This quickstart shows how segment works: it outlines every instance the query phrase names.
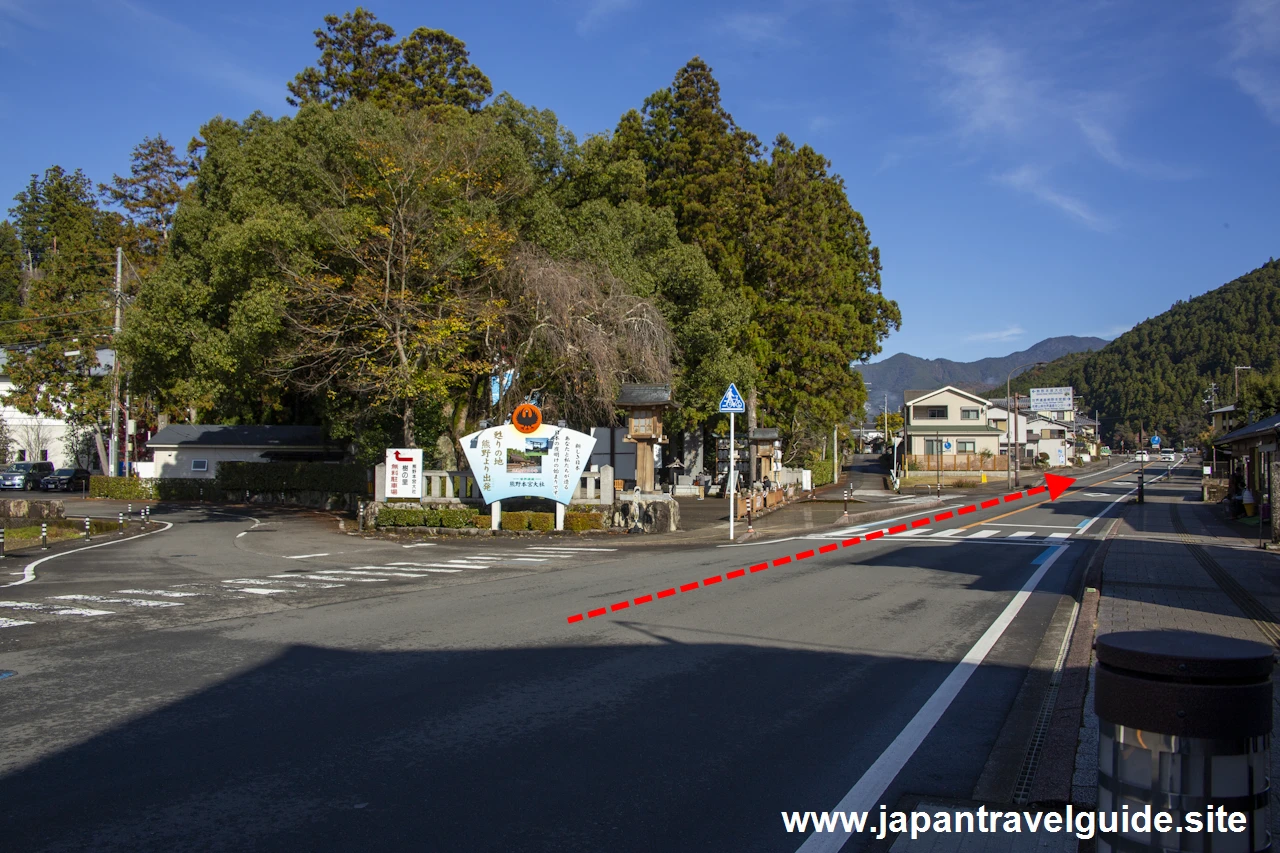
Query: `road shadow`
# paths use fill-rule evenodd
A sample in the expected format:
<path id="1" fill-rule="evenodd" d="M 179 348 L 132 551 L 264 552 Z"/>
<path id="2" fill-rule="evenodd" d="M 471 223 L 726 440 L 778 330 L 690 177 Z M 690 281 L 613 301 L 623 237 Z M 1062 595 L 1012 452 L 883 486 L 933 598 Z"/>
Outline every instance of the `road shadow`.
<path id="1" fill-rule="evenodd" d="M 5 849 L 17 851 L 485 851 L 792 851 L 803 837 L 783 831 L 780 810 L 830 810 L 948 674 L 954 662 L 908 658 L 861 649 L 779 649 L 727 634 L 696 643 L 676 642 L 663 627 L 628 622 L 639 645 L 407 652 L 356 652 L 296 644 L 220 680 L 225 662 L 192 654 L 201 634 L 173 635 L 134 655 L 129 696 L 180 689 L 175 683 L 199 685 L 186 697 L 130 719 L 119 685 L 86 661 L 80 713 L 87 723 L 107 708 L 127 721 L 0 777 Z M 967 797 L 1026 673 L 1019 667 L 983 666 L 959 698 L 972 712 L 935 730 L 907 770 L 915 790 L 937 796 Z M 63 691 L 67 677 L 31 672 L 4 681 L 7 752 L 35 750 L 50 731 L 74 738 Z"/>

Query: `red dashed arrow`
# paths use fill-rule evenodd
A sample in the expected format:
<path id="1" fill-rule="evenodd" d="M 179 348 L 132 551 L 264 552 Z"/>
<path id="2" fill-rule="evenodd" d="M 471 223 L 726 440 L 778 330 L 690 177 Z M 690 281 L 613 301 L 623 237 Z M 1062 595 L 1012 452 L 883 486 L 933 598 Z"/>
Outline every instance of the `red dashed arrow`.
<path id="1" fill-rule="evenodd" d="M 1074 478 L 1045 473 L 1045 485 L 987 500 L 978 505 L 969 505 L 953 511 L 944 511 L 931 517 L 927 516 L 880 531 L 869 533 L 862 537 L 855 536 L 838 544 L 833 543 L 772 560 L 689 583 L 590 610 L 567 617 L 567 622 L 571 624 L 670 597 L 680 593 L 686 593 L 790 563 L 811 558 L 818 554 L 827 554 L 841 547 L 850 547 L 864 541 L 872 541 L 887 534 L 892 535 L 923 526 L 931 522 L 939 522 L 976 511 L 979 507 L 987 508 L 1048 492 L 1050 502 L 1054 501 L 1075 482 Z"/>

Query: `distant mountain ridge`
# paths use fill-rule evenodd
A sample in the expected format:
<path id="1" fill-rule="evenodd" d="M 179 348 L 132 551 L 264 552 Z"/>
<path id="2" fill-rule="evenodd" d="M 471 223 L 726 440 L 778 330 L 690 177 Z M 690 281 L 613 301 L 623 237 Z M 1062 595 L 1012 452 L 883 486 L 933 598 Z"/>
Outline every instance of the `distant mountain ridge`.
<path id="1" fill-rule="evenodd" d="M 887 392 L 890 411 L 895 411 L 903 402 L 903 392 L 908 389 L 933 389 L 948 385 L 975 392 L 1003 385 L 1011 370 L 1025 364 L 1040 361 L 1049 362 L 1070 354 L 1099 350 L 1108 344 L 1107 340 L 1095 337 L 1061 336 L 1046 339 L 1024 350 L 1001 357 L 990 357 L 971 362 L 959 362 L 946 359 L 925 359 L 903 353 L 874 364 L 855 365 L 870 388 L 868 395 L 872 410 L 879 412 Z"/>

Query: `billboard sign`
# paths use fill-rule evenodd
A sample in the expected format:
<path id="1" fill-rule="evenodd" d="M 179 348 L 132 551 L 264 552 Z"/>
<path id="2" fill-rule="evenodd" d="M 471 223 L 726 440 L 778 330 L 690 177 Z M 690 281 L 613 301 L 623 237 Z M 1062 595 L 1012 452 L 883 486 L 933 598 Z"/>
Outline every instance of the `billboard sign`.
<path id="1" fill-rule="evenodd" d="M 548 498 L 564 505 L 569 504 L 576 490 L 581 476 L 590 459 L 596 441 L 593 436 L 542 422 L 530 430 L 533 416 L 526 411 L 520 421 L 475 432 L 462 438 L 462 449 L 486 503 L 522 496 Z"/>
<path id="2" fill-rule="evenodd" d="M 422 498 L 422 449 L 393 448 L 386 451 L 386 460 L 385 469 L 386 475 L 385 494 L 388 499 L 403 498 Z"/>
<path id="3" fill-rule="evenodd" d="M 1032 411 L 1045 412 L 1073 411 L 1073 387 L 1058 387 L 1054 388 L 1030 388 L 1030 400 L 1029 407 Z"/>

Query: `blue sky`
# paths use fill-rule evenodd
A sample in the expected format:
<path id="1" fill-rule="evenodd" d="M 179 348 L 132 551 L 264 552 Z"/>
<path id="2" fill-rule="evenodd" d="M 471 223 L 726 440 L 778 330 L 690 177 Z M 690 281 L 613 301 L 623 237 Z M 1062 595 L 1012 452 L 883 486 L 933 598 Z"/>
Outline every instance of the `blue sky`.
<path id="1" fill-rule="evenodd" d="M 496 88 L 540 108 L 551 108 L 579 136 L 612 129 L 621 114 L 667 84 L 687 59 L 699 54 L 712 65 L 735 121 L 768 143 L 781 131 L 820 150 L 832 161 L 882 252 L 884 290 L 903 308 L 903 330 L 886 340 L 884 352 L 968 360 L 1016 351 L 1055 334 L 1112 336 L 1184 299 L 1220 285 L 1280 254 L 1280 0 L 1220 0 L 1216 2 L 910 2 L 906 0 L 783 0 L 731 3 L 630 0 L 434 3 L 375 0 L 366 6 L 402 34 L 424 24 L 460 36 Z M 328 1 L 183 3 L 140 0 L 0 0 L 0 197 L 8 199 L 48 165 L 82 168 L 97 182 L 127 171 L 131 147 L 157 132 L 182 145 L 211 117 L 287 113 L 285 82 L 316 59 L 313 34 L 325 14 L 355 7 Z"/>

